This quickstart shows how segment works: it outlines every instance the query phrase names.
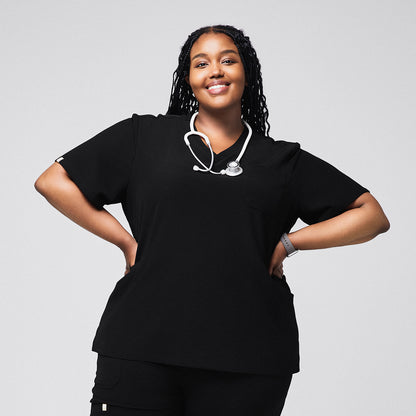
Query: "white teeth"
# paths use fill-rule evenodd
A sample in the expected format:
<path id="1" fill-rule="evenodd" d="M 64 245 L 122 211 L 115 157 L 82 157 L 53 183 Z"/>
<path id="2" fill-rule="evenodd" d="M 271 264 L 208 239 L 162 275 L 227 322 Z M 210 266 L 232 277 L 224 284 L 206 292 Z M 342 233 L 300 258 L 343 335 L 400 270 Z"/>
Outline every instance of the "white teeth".
<path id="1" fill-rule="evenodd" d="M 221 84 L 219 85 L 215 85 L 208 87 L 209 90 L 214 89 L 222 88 L 228 85 L 224 84 Z"/>

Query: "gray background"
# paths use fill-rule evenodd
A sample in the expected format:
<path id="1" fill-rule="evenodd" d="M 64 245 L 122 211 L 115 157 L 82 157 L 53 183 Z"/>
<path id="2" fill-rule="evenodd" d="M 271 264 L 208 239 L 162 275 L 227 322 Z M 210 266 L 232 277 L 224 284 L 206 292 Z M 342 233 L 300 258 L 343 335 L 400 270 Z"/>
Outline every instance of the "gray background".
<path id="1" fill-rule="evenodd" d="M 58 156 L 132 113 L 165 113 L 180 47 L 191 31 L 203 25 L 225 23 L 244 29 L 251 39 L 261 62 L 273 138 L 300 142 L 304 148 L 334 165 L 369 189 L 383 207 L 391 223 L 391 230 L 369 242 L 358 245 L 302 252 L 284 262 L 285 273 L 294 295 L 301 341 L 301 372 L 294 376 L 283 414 L 287 416 L 413 415 L 415 406 L 415 283 L 413 238 L 415 230 L 411 211 L 415 205 L 414 181 L 415 81 L 415 2 L 398 0 L 189 2 L 91 1 L 1 1 L 1 181 L 2 199 L 1 232 L 2 274 L 1 285 L 2 413 L 9 415 L 88 415 L 97 354 L 89 348 L 109 294 L 124 271 L 124 257 L 118 248 L 79 227 L 53 208 L 33 187 L 34 181 Z M 127 227 L 119 204 L 106 207 Z M 294 229 L 306 225 L 298 221 Z"/>

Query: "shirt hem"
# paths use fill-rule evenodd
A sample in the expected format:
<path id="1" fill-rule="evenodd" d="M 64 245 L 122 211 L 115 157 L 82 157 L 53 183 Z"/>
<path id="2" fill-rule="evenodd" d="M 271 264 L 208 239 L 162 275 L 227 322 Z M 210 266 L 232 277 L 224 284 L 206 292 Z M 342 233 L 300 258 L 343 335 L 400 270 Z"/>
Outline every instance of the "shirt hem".
<path id="1" fill-rule="evenodd" d="M 250 369 L 236 368 L 224 366 L 206 366 L 188 361 L 187 362 L 176 359 L 170 359 L 154 356 L 135 354 L 134 356 L 130 354 L 123 354 L 106 351 L 94 345 L 91 350 L 97 353 L 115 358 L 131 360 L 146 361 L 176 366 L 194 368 L 206 370 L 223 371 L 237 373 L 264 375 L 273 375 L 277 376 L 281 375 L 294 374 L 300 372 L 300 366 L 298 365 L 285 367 L 278 370 L 266 370 L 259 367 L 256 369 L 254 364 Z"/>

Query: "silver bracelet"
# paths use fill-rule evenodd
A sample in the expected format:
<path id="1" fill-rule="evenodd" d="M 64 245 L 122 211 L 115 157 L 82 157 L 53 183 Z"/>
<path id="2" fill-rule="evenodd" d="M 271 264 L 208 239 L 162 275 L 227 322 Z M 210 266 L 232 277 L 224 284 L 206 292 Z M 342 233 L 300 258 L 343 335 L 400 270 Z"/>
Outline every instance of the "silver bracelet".
<path id="1" fill-rule="evenodd" d="M 289 257 L 297 253 L 299 250 L 294 247 L 287 234 L 288 233 L 283 233 L 283 234 L 280 239 L 280 240 L 283 244 L 287 252 L 287 256 Z"/>

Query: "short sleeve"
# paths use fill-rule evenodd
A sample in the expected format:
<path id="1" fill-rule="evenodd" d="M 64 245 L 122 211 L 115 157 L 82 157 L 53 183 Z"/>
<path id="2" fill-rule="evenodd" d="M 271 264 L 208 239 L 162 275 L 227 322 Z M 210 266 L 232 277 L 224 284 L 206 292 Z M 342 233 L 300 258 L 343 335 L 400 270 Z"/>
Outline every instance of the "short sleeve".
<path id="1" fill-rule="evenodd" d="M 336 216 L 346 211 L 347 206 L 362 194 L 370 191 L 329 163 L 310 153 L 302 149 L 298 142 L 296 147 L 293 159 L 293 168 L 290 180 L 289 188 L 294 202 L 297 218 L 299 218 L 308 225 L 326 220 Z"/>
<path id="2" fill-rule="evenodd" d="M 97 209 L 101 209 L 105 204 L 113 204 L 123 201 L 129 181 L 130 174 L 135 154 L 135 141 L 133 123 L 133 116 L 114 124 L 55 159 L 59 163 L 63 166 L 71 180 L 75 183 L 84 195 Z"/>

